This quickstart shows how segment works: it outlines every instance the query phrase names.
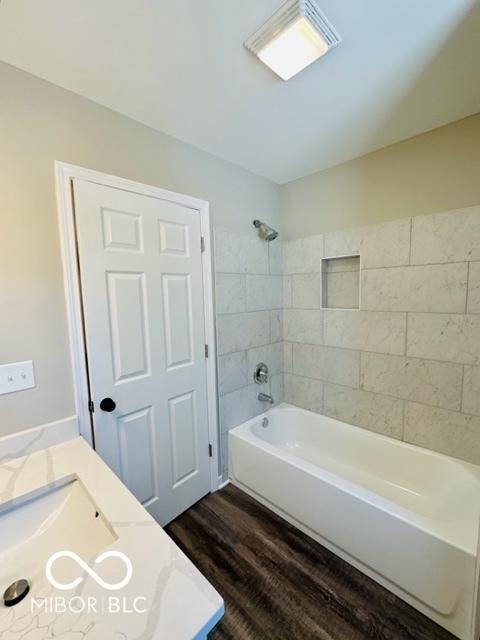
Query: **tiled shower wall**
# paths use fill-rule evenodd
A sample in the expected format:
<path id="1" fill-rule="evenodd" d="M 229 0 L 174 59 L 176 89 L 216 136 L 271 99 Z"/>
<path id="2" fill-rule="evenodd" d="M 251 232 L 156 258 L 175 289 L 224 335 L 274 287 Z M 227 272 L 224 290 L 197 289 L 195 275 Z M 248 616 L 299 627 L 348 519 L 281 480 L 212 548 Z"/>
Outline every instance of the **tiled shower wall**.
<path id="1" fill-rule="evenodd" d="M 215 264 L 218 366 L 221 466 L 222 477 L 226 480 L 228 459 L 227 449 L 229 429 L 265 411 L 270 406 L 257 400 L 258 392 L 271 393 L 276 403 L 283 402 L 283 349 L 281 320 L 283 303 L 282 242 L 269 243 L 259 238 L 252 226 L 252 233 L 248 236 L 217 230 L 215 234 Z M 253 380 L 254 366 L 260 362 L 268 363 L 271 381 L 263 385 L 255 384 Z"/>
<path id="2" fill-rule="evenodd" d="M 465 209 L 317 236 L 283 243 L 284 265 L 284 303 L 285 401 L 396 438 L 480 464 L 480 206 Z M 349 255 L 360 254 L 361 264 L 360 310 L 321 309 L 320 292 L 320 258 Z M 338 297 L 348 299 L 350 293 L 340 288 L 351 286 L 346 279 L 338 284 Z"/>
<path id="3" fill-rule="evenodd" d="M 273 373 L 269 388 L 276 401 L 285 401 L 389 436 L 480 464 L 480 206 L 289 241 L 267 243 L 254 236 L 240 236 L 224 232 L 216 232 L 216 291 L 219 368 L 222 471 L 226 478 L 228 457 L 226 451 L 228 430 L 268 408 L 256 399 L 258 392 L 268 390 L 252 383 L 253 367 L 258 361 L 265 361 Z M 360 309 L 321 309 L 321 257 L 328 258 L 360 254 Z M 328 286 L 336 288 L 331 293 L 341 306 L 358 296 L 351 272 L 343 272 L 339 261 L 337 274 Z"/>

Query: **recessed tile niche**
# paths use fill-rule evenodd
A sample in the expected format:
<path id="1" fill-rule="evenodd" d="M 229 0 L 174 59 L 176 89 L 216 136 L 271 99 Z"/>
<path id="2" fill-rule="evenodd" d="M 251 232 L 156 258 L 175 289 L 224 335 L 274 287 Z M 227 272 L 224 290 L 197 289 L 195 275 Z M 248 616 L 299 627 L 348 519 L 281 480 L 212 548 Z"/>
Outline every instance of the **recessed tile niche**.
<path id="1" fill-rule="evenodd" d="M 322 273 L 322 308 L 351 309 L 359 309 L 360 291 L 360 255 L 352 255 L 339 257 L 322 259 L 321 267 Z"/>

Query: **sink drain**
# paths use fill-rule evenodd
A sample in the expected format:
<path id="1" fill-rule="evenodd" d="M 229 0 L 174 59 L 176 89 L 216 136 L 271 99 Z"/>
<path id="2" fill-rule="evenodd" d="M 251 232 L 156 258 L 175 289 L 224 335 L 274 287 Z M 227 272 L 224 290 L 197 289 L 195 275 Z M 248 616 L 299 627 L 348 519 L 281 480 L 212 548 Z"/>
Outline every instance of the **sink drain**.
<path id="1" fill-rule="evenodd" d="M 10 585 L 5 591 L 3 597 L 5 606 L 8 607 L 14 606 L 19 603 L 25 598 L 29 591 L 30 587 L 28 581 L 25 579 L 19 579 Z"/>

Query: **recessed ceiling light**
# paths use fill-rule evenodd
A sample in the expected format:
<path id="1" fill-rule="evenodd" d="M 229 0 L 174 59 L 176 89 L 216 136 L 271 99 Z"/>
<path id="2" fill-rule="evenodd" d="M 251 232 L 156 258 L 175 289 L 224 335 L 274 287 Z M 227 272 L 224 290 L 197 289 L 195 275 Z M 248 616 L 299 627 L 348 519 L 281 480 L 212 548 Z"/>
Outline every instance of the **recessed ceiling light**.
<path id="1" fill-rule="evenodd" d="M 288 0 L 261 28 L 245 41 L 245 46 L 284 80 L 288 80 L 341 42 L 341 37 L 325 16 L 319 9 L 313 0 Z"/>

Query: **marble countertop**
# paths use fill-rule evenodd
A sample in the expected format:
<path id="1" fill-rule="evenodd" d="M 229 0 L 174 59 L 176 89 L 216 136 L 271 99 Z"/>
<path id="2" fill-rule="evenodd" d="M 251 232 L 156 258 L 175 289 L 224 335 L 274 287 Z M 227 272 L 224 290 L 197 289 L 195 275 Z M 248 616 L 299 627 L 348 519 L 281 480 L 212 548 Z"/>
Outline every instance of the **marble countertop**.
<path id="1" fill-rule="evenodd" d="M 9 608 L 0 603 L 0 637 L 4 640 L 41 640 L 49 638 L 64 640 L 187 640 L 204 638 L 223 614 L 223 599 L 84 440 L 78 437 L 58 445 L 20 457 L 0 460 L 0 514 L 21 500 L 22 496 L 77 479 L 93 500 L 98 511 L 113 533 L 109 546 L 101 550 L 119 550 L 131 560 L 133 571 L 131 580 L 121 591 L 107 592 L 87 573 L 76 567 L 77 575 L 85 577 L 82 583 L 70 593 L 56 589 L 48 582 L 42 565 L 42 579 L 32 582 L 30 594 L 21 603 Z M 51 611 L 41 608 L 32 610 L 32 598 L 52 602 L 56 596 L 67 598 L 72 596 L 97 598 L 95 611 Z M 110 595 L 122 598 L 121 611 L 101 611 Z M 137 596 L 142 596 L 142 612 L 131 612 L 131 604 Z M 6 587 L 0 565 L 0 589 L 2 593 Z M 85 530 L 82 535 L 88 536 L 89 532 Z"/>

